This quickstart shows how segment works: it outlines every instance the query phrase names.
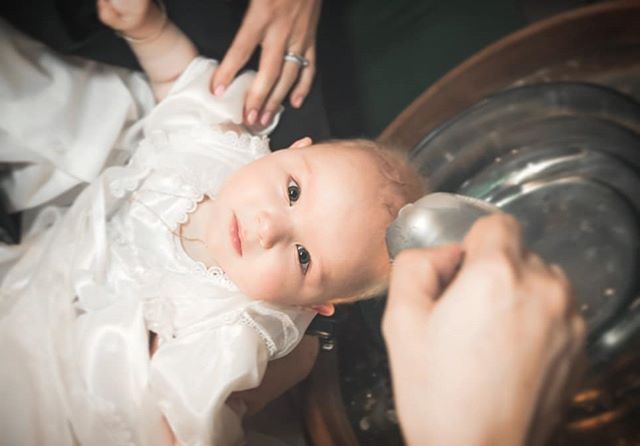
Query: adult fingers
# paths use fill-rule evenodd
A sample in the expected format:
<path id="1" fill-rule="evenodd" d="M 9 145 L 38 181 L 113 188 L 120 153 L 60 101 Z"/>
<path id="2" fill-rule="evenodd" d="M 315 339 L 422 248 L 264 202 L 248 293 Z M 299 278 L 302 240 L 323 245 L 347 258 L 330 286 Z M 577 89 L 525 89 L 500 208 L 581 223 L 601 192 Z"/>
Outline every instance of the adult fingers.
<path id="1" fill-rule="evenodd" d="M 258 73 L 248 92 L 245 102 L 245 122 L 249 125 L 253 125 L 258 121 L 259 113 L 262 108 L 266 98 L 269 96 L 274 85 L 281 74 L 283 66 L 286 43 L 288 38 L 288 32 L 283 30 L 276 29 L 265 38 L 262 47 L 262 53 L 260 59 Z"/>
<path id="2" fill-rule="evenodd" d="M 309 65 L 303 68 L 300 74 L 298 82 L 292 91 L 290 97 L 290 104 L 295 108 L 301 107 L 311 88 L 316 72 L 316 54 L 315 43 L 313 43 L 307 50 L 303 56 L 309 61 Z"/>
<path id="3" fill-rule="evenodd" d="M 525 252 L 523 257 L 522 268 L 523 274 L 527 279 L 529 284 L 528 289 L 533 290 L 538 297 L 532 304 L 543 306 L 550 321 L 561 320 L 567 321 L 577 314 L 578 310 L 573 289 L 567 276 L 559 265 L 546 263 L 541 257 L 531 252 Z"/>
<path id="4" fill-rule="evenodd" d="M 302 66 L 295 62 L 289 61 L 285 61 L 280 78 L 270 94 L 264 106 L 264 110 L 261 116 L 260 121 L 263 126 L 267 125 L 275 112 L 279 108 L 287 94 L 291 91 L 290 100 L 291 105 L 295 108 L 299 108 L 310 91 L 316 71 L 316 65 L 315 46 L 310 46 L 304 53 L 293 51 L 294 53 L 302 55 L 309 62 L 307 66 Z M 292 88 L 297 79 L 298 81 L 294 89 Z"/>
<path id="5" fill-rule="evenodd" d="M 565 272 L 558 264 L 547 264 L 548 272 L 554 279 L 557 285 L 557 291 L 554 297 L 553 293 L 549 293 L 551 300 L 555 298 L 557 309 L 560 315 L 564 316 L 567 319 L 573 319 L 579 312 L 578 305 L 572 284 Z"/>
<path id="6" fill-rule="evenodd" d="M 517 267 L 524 257 L 520 225 L 514 217 L 503 213 L 496 213 L 489 216 L 481 218 L 472 226 L 463 243 L 465 251 L 465 264 L 475 263 L 490 268 L 494 266 L 505 272 L 505 263 L 512 267 Z"/>
<path id="7" fill-rule="evenodd" d="M 425 250 L 404 250 L 395 258 L 392 270 L 389 290 L 383 322 L 383 332 L 386 338 L 393 335 L 401 327 L 412 330 L 416 323 L 420 326 L 424 325 L 424 319 L 429 315 L 435 300 L 440 294 L 455 272 L 462 257 L 462 251 L 460 245 L 447 245 Z"/>
<path id="8" fill-rule="evenodd" d="M 214 75 L 211 81 L 211 90 L 215 95 L 219 95 L 223 94 L 227 87 L 240 69 L 245 65 L 260 42 L 264 26 L 251 19 L 248 15 L 247 18 L 242 24 L 231 45 Z"/>
<path id="9" fill-rule="evenodd" d="M 479 219 L 473 226 L 465 238 L 464 243 L 466 254 L 469 260 L 477 258 L 483 259 L 489 254 L 499 251 L 504 251 L 514 255 L 514 257 L 521 257 L 523 253 L 521 237 L 521 229 L 519 224 L 515 218 L 508 214 L 502 213 L 496 213 Z"/>
<path id="10" fill-rule="evenodd" d="M 552 360 L 541 388 L 535 414 L 530 425 L 528 444 L 535 445 L 541 445 L 545 444 L 565 411 L 570 400 L 577 390 L 587 364 L 584 346 L 585 325 L 582 317 L 574 315 L 572 319 L 566 322 L 564 326 L 555 328 L 553 333 L 565 335 L 564 346 Z"/>
<path id="11" fill-rule="evenodd" d="M 300 65 L 294 62 L 288 61 L 284 61 L 284 62 L 280 76 L 265 102 L 263 109 L 260 115 L 260 124 L 264 126 L 268 125 L 275 112 L 278 110 L 285 97 L 297 79 L 301 69 Z"/>
<path id="12" fill-rule="evenodd" d="M 309 65 L 302 70 L 297 84 L 290 94 L 290 103 L 292 107 L 297 108 L 301 107 L 311 88 L 316 72 L 316 30 L 320 16 L 322 1 L 318 0 L 307 5 L 310 7 L 307 17 L 307 21 L 302 22 L 298 31 L 304 31 L 305 43 L 303 47 L 307 49 L 301 54 L 309 61 Z"/>
<path id="13" fill-rule="evenodd" d="M 523 299 L 531 306 L 537 306 L 544 311 L 539 314 L 544 322 L 543 326 L 538 326 L 538 332 L 545 332 L 547 337 L 544 348 L 550 362 L 546 372 L 545 381 L 541 387 L 537 409 L 530 431 L 530 444 L 545 444 L 565 409 L 570 397 L 575 391 L 583 370 L 584 340 L 586 330 L 584 321 L 575 308 L 572 289 L 566 276 L 559 266 L 546 264 L 538 255 L 530 253 L 526 257 L 525 269 L 529 282 L 529 289 L 536 291 L 530 296 L 536 299 Z"/>

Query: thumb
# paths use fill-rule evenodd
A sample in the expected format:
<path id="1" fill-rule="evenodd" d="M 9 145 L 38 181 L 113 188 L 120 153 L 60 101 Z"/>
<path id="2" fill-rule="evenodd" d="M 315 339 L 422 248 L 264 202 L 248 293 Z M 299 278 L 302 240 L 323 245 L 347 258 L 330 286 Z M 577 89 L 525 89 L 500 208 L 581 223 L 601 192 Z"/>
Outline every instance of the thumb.
<path id="1" fill-rule="evenodd" d="M 456 244 L 427 249 L 402 251 L 395 259 L 392 270 L 389 290 L 383 323 L 383 328 L 386 336 L 396 331 L 411 330 L 415 324 L 423 325 L 430 314 L 435 302 L 454 274 L 462 258 L 462 247 Z"/>

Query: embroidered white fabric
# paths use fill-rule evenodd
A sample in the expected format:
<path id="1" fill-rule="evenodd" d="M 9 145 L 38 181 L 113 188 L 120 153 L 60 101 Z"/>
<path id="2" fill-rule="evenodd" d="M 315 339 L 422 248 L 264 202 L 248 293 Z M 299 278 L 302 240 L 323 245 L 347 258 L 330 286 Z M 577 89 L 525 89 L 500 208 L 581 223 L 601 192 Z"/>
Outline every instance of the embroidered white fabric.
<path id="1" fill-rule="evenodd" d="M 275 306 L 244 297 L 220 269 L 210 269 L 190 259 L 182 249 L 176 230 L 204 196 L 215 196 L 221 182 L 231 171 L 269 152 L 266 137 L 235 133 L 218 125 L 241 122 L 243 98 L 253 74 L 245 73 L 233 82 L 222 98 L 208 94 L 209 80 L 218 63 L 198 57 L 185 71 L 165 100 L 152 110 L 144 122 L 144 138 L 126 166 L 108 168 L 80 194 L 69 210 L 29 238 L 23 254 L 3 278 L 0 307 L 0 395 L 0 444 L 166 445 L 160 434 L 161 417 L 166 418 L 181 445 L 233 445 L 242 443 L 241 415 L 225 403 L 231 392 L 258 386 L 268 361 L 288 353 L 298 343 L 314 313 L 300 308 Z M 159 346 L 152 358 L 149 353 L 148 329 L 158 334 Z"/>

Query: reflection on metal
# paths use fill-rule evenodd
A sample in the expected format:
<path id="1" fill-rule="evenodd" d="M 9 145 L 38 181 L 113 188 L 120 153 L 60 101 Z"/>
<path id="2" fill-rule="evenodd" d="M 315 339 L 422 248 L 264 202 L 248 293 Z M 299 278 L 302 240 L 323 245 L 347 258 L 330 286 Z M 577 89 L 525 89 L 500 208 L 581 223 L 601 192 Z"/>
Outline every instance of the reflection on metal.
<path id="1" fill-rule="evenodd" d="M 557 263 L 564 268 L 577 292 L 580 309 L 587 320 L 590 334 L 589 352 L 592 357 L 602 357 L 621 347 L 624 337 L 616 336 L 616 341 L 601 342 L 599 337 L 602 330 L 615 325 L 614 319 L 637 295 L 636 273 L 640 268 L 638 257 L 640 242 L 640 131 L 640 105 L 628 97 L 606 88 L 586 84 L 548 83 L 510 89 L 483 100 L 426 137 L 412 152 L 411 158 L 437 189 L 450 190 L 484 200 L 516 216 L 522 224 L 528 247 L 550 262 Z M 450 160 L 444 165 L 438 163 L 444 152 Z"/>
<path id="2" fill-rule="evenodd" d="M 539 22 L 509 36 L 474 55 L 428 89 L 389 125 L 379 139 L 404 151 L 429 144 L 433 149 L 416 150 L 416 160 L 436 191 L 464 193 L 487 200 L 523 217 L 528 245 L 568 269 L 582 301 L 581 309 L 589 321 L 591 367 L 584 385 L 573 401 L 567 426 L 551 443 L 555 445 L 619 445 L 640 444 L 640 321 L 638 246 L 640 191 L 637 186 L 640 163 L 638 102 L 640 98 L 640 2 L 631 0 L 600 3 Z M 379 299 L 361 303 L 350 311 L 347 322 L 339 325 L 337 352 L 340 357 L 340 385 L 346 412 L 358 440 L 323 444 L 403 445 L 394 415 L 387 360 L 379 326 L 385 300 Z M 541 84 L 560 81 L 573 83 L 538 90 Z M 484 112 L 475 115 L 474 122 L 465 117 L 484 107 Z M 554 248 L 554 243 L 564 243 L 568 250 Z M 550 234 L 565 234 L 561 237 L 547 239 Z M 510 98 L 510 103 L 498 101 L 498 97 Z M 448 127 L 456 128 L 446 136 Z"/>
<path id="3" fill-rule="evenodd" d="M 410 157 L 435 190 L 464 195 L 485 201 L 517 217 L 522 224 L 526 245 L 548 261 L 562 265 L 576 290 L 580 310 L 587 320 L 589 332 L 588 353 L 591 363 L 590 377 L 574 403 L 565 436 L 600 432 L 611 423 L 624 420 L 638 407 L 640 388 L 637 370 L 628 367 L 640 365 L 634 347 L 640 337 L 640 299 L 638 278 L 640 245 L 640 105 L 634 99 L 604 87 L 577 83 L 546 83 L 515 88 L 494 95 L 465 111 L 425 137 L 412 151 Z M 397 431 L 386 418 L 374 417 L 371 411 L 382 414 L 394 408 L 387 388 L 388 380 L 379 377 L 359 392 L 344 391 L 350 398 L 352 421 L 361 438 L 379 444 L 401 444 L 388 436 Z M 399 221 L 411 227 L 413 218 L 419 217 L 421 225 L 414 224 L 416 230 L 443 226 L 433 215 L 422 215 L 426 208 L 416 203 Z M 379 323 L 383 306 L 379 303 L 363 304 L 365 321 L 373 331 Z M 632 358 L 614 377 L 611 372 L 627 355 Z M 370 378 L 364 375 L 354 378 L 350 370 L 343 375 L 353 382 Z M 382 360 L 368 369 L 385 370 L 387 364 Z M 371 363 L 373 356 L 369 350 L 369 357 L 362 360 Z"/>
<path id="4" fill-rule="evenodd" d="M 477 219 L 500 209 L 481 200 L 461 195 L 440 192 L 426 195 L 414 203 L 405 205 L 399 212 L 398 216 L 386 231 L 386 242 L 389 254 L 392 259 L 402 250 L 410 248 L 419 248 L 432 247 L 455 242 L 460 242 Z"/>
<path id="5" fill-rule="evenodd" d="M 531 25 L 502 39 L 477 53 L 449 72 L 424 92 L 397 117 L 385 130 L 379 140 L 404 150 L 410 150 L 427 134 L 467 108 L 495 92 L 523 85 L 557 81 L 588 82 L 609 86 L 632 97 L 640 97 L 640 34 L 637 27 L 640 22 L 640 5 L 637 0 L 600 2 L 588 7 L 574 10 Z"/>
<path id="6" fill-rule="evenodd" d="M 566 430 L 559 435 L 558 444 L 574 444 L 583 434 L 596 438 L 625 421 L 640 404 L 640 356 L 636 349 L 640 334 L 640 291 L 638 282 L 640 243 L 640 104 L 631 98 L 605 87 L 571 83 L 545 83 L 512 89 L 493 95 L 467 110 L 427 136 L 410 154 L 435 189 L 450 191 L 484 200 L 516 216 L 522 225 L 526 245 L 548 261 L 563 266 L 576 291 L 579 309 L 586 318 L 589 334 L 587 350 L 591 365 L 588 379 L 574 401 Z"/>

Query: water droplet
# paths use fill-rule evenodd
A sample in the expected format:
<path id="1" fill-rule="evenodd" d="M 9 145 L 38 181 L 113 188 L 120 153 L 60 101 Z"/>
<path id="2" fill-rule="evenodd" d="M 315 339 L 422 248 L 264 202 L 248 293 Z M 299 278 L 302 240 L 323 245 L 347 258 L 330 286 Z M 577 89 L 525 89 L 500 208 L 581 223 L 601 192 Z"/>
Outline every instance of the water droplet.
<path id="1" fill-rule="evenodd" d="M 364 431 L 368 431 L 370 429 L 371 425 L 370 421 L 369 421 L 368 417 L 364 417 L 360 420 L 359 425 L 360 430 Z"/>
<path id="2" fill-rule="evenodd" d="M 615 288 L 609 287 L 604 290 L 604 295 L 607 297 L 612 297 L 615 293 Z"/>

